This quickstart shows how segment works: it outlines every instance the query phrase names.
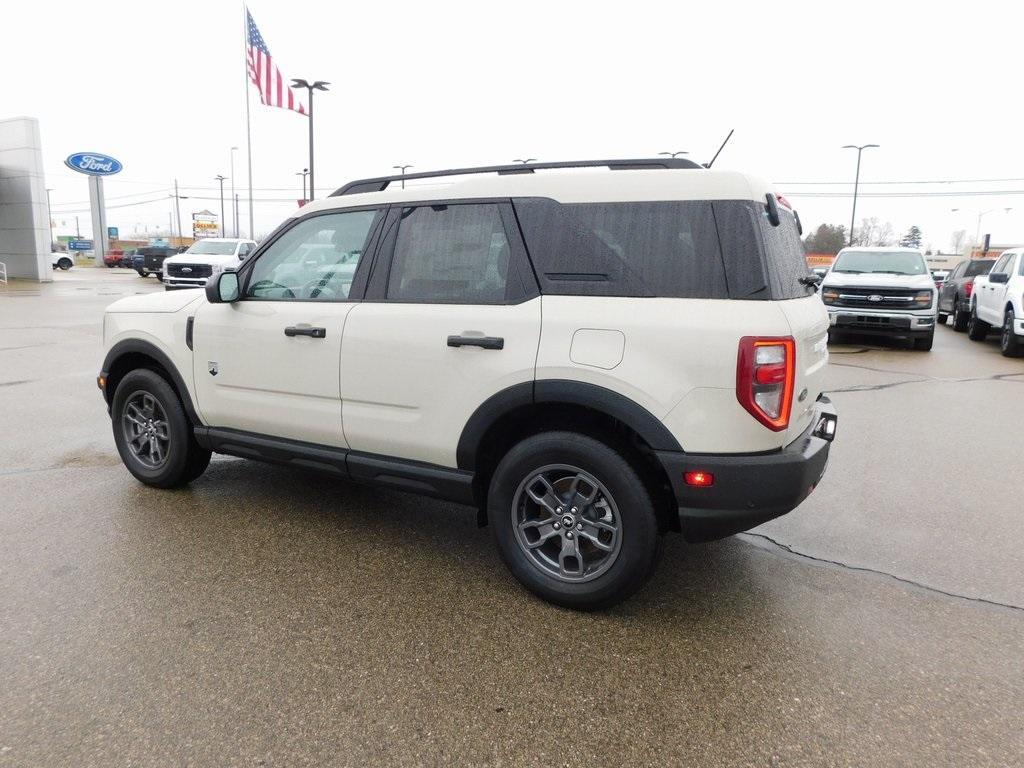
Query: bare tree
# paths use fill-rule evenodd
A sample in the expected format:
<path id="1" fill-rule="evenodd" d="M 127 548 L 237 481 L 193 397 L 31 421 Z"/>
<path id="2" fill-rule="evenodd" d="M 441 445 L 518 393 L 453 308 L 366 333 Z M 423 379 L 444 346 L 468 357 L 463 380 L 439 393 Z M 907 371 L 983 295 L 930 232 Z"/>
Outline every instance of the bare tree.
<path id="1" fill-rule="evenodd" d="M 966 230 L 961 229 L 952 233 L 950 241 L 951 248 L 953 253 L 959 255 L 963 254 L 963 250 L 967 236 Z"/>
<path id="2" fill-rule="evenodd" d="M 890 222 L 881 222 L 875 217 L 862 219 L 855 232 L 853 240 L 855 245 L 862 246 L 892 246 L 896 241 L 895 233 Z"/>

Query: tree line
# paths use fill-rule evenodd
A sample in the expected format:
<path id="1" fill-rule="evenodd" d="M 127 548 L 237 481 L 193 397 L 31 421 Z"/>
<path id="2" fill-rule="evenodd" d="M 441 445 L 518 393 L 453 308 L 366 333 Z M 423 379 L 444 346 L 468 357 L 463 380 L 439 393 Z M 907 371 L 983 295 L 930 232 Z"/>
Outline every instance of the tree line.
<path id="1" fill-rule="evenodd" d="M 863 218 L 855 230 L 852 245 L 866 247 L 892 246 L 897 244 L 903 247 L 920 248 L 923 240 L 923 233 L 917 225 L 912 225 L 902 237 L 897 237 L 890 222 L 881 222 L 877 217 Z M 848 231 L 844 225 L 821 224 L 817 229 L 806 236 L 803 241 L 806 252 L 810 253 L 834 255 L 850 243 Z"/>

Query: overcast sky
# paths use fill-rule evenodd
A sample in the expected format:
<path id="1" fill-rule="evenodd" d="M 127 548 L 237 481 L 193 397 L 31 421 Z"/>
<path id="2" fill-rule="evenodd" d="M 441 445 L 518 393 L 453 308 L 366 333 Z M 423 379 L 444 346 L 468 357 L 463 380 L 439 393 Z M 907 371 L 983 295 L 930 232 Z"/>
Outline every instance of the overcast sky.
<path id="1" fill-rule="evenodd" d="M 934 248 L 947 248 L 952 230 L 975 231 L 978 211 L 993 209 L 981 226 L 998 242 L 1024 242 L 1024 108 L 1019 18 L 1008 3 L 809 3 L 530 2 L 325 2 L 252 0 L 250 10 L 284 75 L 332 82 L 316 103 L 318 190 L 322 195 L 352 178 L 386 173 L 397 163 L 412 163 L 416 170 L 507 162 L 524 156 L 543 160 L 652 156 L 663 150 L 688 150 L 693 160 L 707 161 L 731 127 L 737 131 L 716 165 L 756 173 L 779 183 L 809 225 L 849 222 L 855 152 L 839 149 L 844 144 L 880 143 L 864 153 L 858 214 L 890 221 L 899 232 L 916 222 Z M 238 146 L 234 176 L 244 199 L 246 183 L 242 4 L 220 0 L 122 3 L 42 0 L 24 5 L 0 27 L 0 57 L 5 75 L 2 117 L 38 117 L 55 219 L 73 228 L 73 210 L 87 208 L 87 179 L 62 165 L 68 153 L 86 150 L 110 153 L 124 163 L 124 172 L 107 180 L 108 223 L 122 228 L 166 226 L 172 202 L 164 198 L 176 177 L 182 186 L 182 219 L 204 207 L 219 211 L 215 174 L 230 175 L 230 146 Z M 294 208 L 307 158 L 307 118 L 261 105 L 251 86 L 256 232 L 267 233 Z M 955 182 L 901 185 L 877 184 L 889 181 Z"/>

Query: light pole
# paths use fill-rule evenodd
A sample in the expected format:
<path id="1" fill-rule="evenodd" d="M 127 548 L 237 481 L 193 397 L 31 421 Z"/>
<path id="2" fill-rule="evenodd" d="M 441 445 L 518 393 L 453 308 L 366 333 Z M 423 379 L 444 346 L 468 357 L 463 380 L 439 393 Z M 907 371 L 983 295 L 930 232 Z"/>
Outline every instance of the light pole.
<path id="1" fill-rule="evenodd" d="M 689 153 L 686 151 L 681 151 L 669 152 L 658 152 L 659 155 L 669 156 L 674 159 L 679 155 L 684 155 Z"/>
<path id="2" fill-rule="evenodd" d="M 980 211 L 977 216 L 976 231 L 974 241 L 974 248 L 978 247 L 980 239 L 980 232 L 982 220 L 985 215 L 1001 210 L 1008 214 L 1014 208 L 1010 207 L 1005 207 L 1003 208 L 996 208 Z M 956 212 L 962 210 L 959 208 L 952 208 L 951 211 Z"/>
<path id="3" fill-rule="evenodd" d="M 405 182 L 404 178 L 406 169 L 414 167 L 414 166 L 408 164 L 404 165 L 397 165 L 393 166 L 393 169 L 399 169 L 402 177 L 401 188 L 404 189 L 405 187 Z"/>
<path id="4" fill-rule="evenodd" d="M 234 233 L 235 238 L 239 238 L 238 225 L 238 210 L 237 197 L 235 193 L 235 183 L 234 179 L 235 175 L 234 170 L 234 153 L 238 150 L 238 146 L 233 146 L 230 151 L 231 165 L 231 197 L 233 205 Z"/>
<path id="5" fill-rule="evenodd" d="M 861 161 L 861 154 L 864 149 L 871 148 L 878 148 L 880 145 L 872 144 L 860 145 L 862 146 L 852 145 L 844 145 L 842 148 L 856 149 L 858 153 L 857 158 L 857 166 L 855 180 L 855 185 L 851 218 L 851 223 L 849 235 L 849 245 L 853 246 L 853 240 L 855 219 L 857 198 L 859 185 L 859 173 Z"/>
<path id="6" fill-rule="evenodd" d="M 225 214 L 224 197 L 224 181 L 228 179 L 222 175 L 219 174 L 213 178 L 219 182 L 220 188 L 220 197 L 221 215 L 220 222 L 221 237 L 226 237 L 225 224 L 225 219 L 224 212 Z"/>
<path id="7" fill-rule="evenodd" d="M 309 168 L 305 168 L 300 172 L 296 172 L 296 175 L 302 176 L 302 198 L 304 204 L 307 200 L 306 183 L 306 178 L 309 174 Z"/>
<path id="8" fill-rule="evenodd" d="M 328 91 L 327 86 L 331 83 L 324 81 L 315 81 L 311 83 L 304 79 L 293 79 L 291 88 L 305 88 L 308 92 L 309 147 L 309 200 L 315 199 L 314 168 L 314 135 L 313 112 L 313 96 L 315 90 Z"/>
<path id="9" fill-rule="evenodd" d="M 175 202 L 175 207 L 177 222 L 178 237 L 179 241 L 182 239 L 182 232 L 180 208 L 180 199 L 188 199 L 188 197 L 179 194 L 178 180 L 174 179 L 174 194 L 168 196 L 174 198 Z"/>
<path id="10" fill-rule="evenodd" d="M 529 158 L 525 159 L 516 159 L 512 162 L 517 163 L 522 163 L 524 166 L 532 162 L 536 162 L 537 158 Z"/>

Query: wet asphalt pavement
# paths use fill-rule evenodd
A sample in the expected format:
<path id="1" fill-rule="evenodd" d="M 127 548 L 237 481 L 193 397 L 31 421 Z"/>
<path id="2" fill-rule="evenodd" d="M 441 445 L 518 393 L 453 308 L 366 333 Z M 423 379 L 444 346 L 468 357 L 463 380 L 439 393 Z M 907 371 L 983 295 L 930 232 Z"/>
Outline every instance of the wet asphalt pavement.
<path id="1" fill-rule="evenodd" d="M 49 285 L 0 287 L 0 766 L 223 766 L 367 765 L 1024 766 L 1024 526 L 1024 360 L 1004 360 L 993 339 L 981 345 L 941 327 L 932 353 L 854 345 L 834 346 L 828 386 L 840 413 L 839 433 L 824 482 L 800 509 L 747 535 L 693 547 L 670 535 L 655 579 L 632 600 L 610 612 L 579 615 L 533 599 L 508 575 L 471 509 L 235 459 L 216 458 L 205 476 L 184 491 L 159 491 L 140 485 L 120 465 L 94 378 L 99 366 L 101 309 L 119 296 L 160 287 L 130 272 L 76 268 Z"/>

